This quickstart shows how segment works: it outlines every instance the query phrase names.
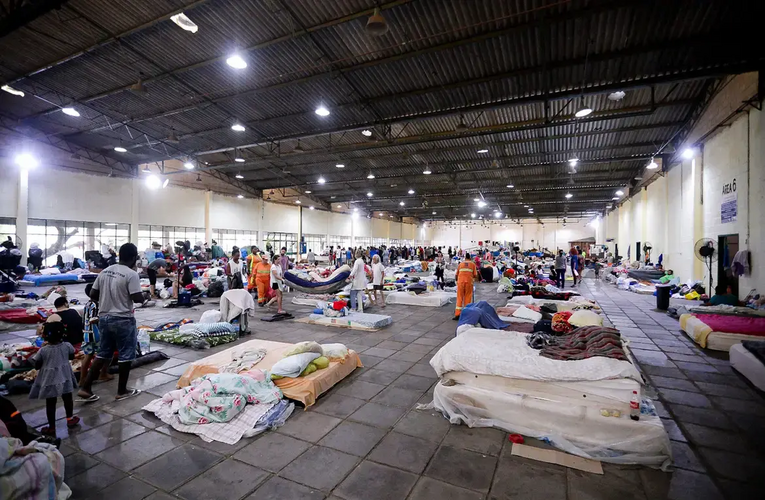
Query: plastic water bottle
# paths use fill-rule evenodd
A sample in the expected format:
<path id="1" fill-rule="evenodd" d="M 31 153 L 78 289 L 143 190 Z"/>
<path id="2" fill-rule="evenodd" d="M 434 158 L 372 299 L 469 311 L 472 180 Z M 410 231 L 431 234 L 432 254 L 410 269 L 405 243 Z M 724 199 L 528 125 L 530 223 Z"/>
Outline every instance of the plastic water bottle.
<path id="1" fill-rule="evenodd" d="M 637 391 L 633 391 L 632 396 L 630 402 L 630 418 L 635 421 L 639 420 L 640 410 L 640 402 Z"/>

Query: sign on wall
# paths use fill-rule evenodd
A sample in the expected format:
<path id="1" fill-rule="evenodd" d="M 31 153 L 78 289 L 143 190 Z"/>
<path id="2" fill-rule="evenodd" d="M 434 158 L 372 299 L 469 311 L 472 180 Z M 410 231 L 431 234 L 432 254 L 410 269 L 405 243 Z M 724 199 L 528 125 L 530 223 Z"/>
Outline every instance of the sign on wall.
<path id="1" fill-rule="evenodd" d="M 734 178 L 731 183 L 724 184 L 722 187 L 721 208 L 721 223 L 735 222 L 737 215 L 737 198 L 736 179 Z"/>

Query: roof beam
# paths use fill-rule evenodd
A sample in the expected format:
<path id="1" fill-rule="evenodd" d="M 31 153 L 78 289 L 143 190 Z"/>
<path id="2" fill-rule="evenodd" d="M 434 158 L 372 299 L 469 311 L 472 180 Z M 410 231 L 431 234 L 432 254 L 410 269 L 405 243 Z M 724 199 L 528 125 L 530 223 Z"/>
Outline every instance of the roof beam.
<path id="1" fill-rule="evenodd" d="M 10 6 L 10 11 L 4 16 L 0 18 L 0 38 L 4 37 L 18 29 L 23 27 L 52 10 L 61 8 L 68 0 L 35 0 L 37 1 L 15 2 L 11 1 Z"/>

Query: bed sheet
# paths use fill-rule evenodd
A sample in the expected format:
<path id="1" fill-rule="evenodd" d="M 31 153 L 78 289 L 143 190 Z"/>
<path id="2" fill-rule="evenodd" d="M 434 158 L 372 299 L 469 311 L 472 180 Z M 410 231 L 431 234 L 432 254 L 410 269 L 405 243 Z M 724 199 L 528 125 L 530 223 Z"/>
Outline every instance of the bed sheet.
<path id="1" fill-rule="evenodd" d="M 703 348 L 722 351 L 729 351 L 733 345 L 739 344 L 742 340 L 765 340 L 765 336 L 761 335 L 754 335 L 738 333 L 715 331 L 698 317 L 692 314 L 682 314 L 680 317 L 680 327 L 691 339 Z"/>
<path id="2" fill-rule="evenodd" d="M 310 323 L 329 326 L 347 326 L 352 328 L 375 329 L 379 329 L 391 324 L 393 319 L 389 316 L 385 315 L 351 312 L 347 316 L 341 317 L 329 317 L 315 313 L 310 315 L 308 319 Z"/>
<path id="3" fill-rule="evenodd" d="M 427 292 L 416 295 L 411 294 L 407 292 L 391 292 L 386 295 L 386 304 L 395 304 L 419 306 L 430 307 L 440 307 L 456 300 L 456 293 L 439 291 L 434 292 Z"/>
<path id="4" fill-rule="evenodd" d="M 628 378 L 643 384 L 642 376 L 631 362 L 603 357 L 596 357 L 580 360 L 561 361 L 540 356 L 539 351 L 529 347 L 526 341 L 526 334 L 517 332 L 474 328 L 460 334 L 443 346 L 429 362 L 439 376 L 451 371 L 464 371 L 477 374 L 492 375 L 516 379 L 569 382 Z"/>
<path id="5" fill-rule="evenodd" d="M 26 274 L 21 282 L 29 282 L 36 286 L 40 286 L 52 283 L 70 283 L 79 281 L 80 276 L 75 274 L 38 275 L 32 275 Z"/>
<path id="6" fill-rule="evenodd" d="M 315 372 L 305 377 L 280 379 L 275 382 L 287 398 L 301 402 L 306 408 L 314 404 L 317 398 L 347 376 L 357 368 L 363 366 L 357 353 L 349 349 L 349 354 L 343 361 L 331 361 L 329 367 Z M 254 367 L 265 371 L 282 358 L 285 351 L 291 348 L 294 344 L 255 339 L 217 353 L 192 363 L 178 380 L 177 387 L 183 387 L 188 386 L 192 380 L 206 374 L 219 373 L 219 368 L 231 362 L 234 354 L 250 349 L 266 349 L 267 355 Z"/>
<path id="7" fill-rule="evenodd" d="M 745 377 L 756 387 L 762 391 L 765 391 L 765 365 L 752 353 L 739 343 L 730 347 L 730 365 Z"/>

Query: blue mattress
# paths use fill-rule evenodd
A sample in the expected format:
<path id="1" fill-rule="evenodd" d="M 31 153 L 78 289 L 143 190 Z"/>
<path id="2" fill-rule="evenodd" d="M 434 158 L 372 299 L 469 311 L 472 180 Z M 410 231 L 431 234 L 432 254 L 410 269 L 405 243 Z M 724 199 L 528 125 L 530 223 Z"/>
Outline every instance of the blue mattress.
<path id="1" fill-rule="evenodd" d="M 345 287 L 346 281 L 350 275 L 350 271 L 346 271 L 340 273 L 331 280 L 323 282 L 314 282 L 305 280 L 294 274 L 289 272 L 285 273 L 284 278 L 289 286 L 305 293 L 320 294 L 331 294 L 336 292 Z"/>
<path id="2" fill-rule="evenodd" d="M 32 282 L 36 286 L 40 286 L 48 284 L 79 282 L 79 275 L 73 274 L 59 274 L 57 275 L 25 275 L 22 280 Z"/>

